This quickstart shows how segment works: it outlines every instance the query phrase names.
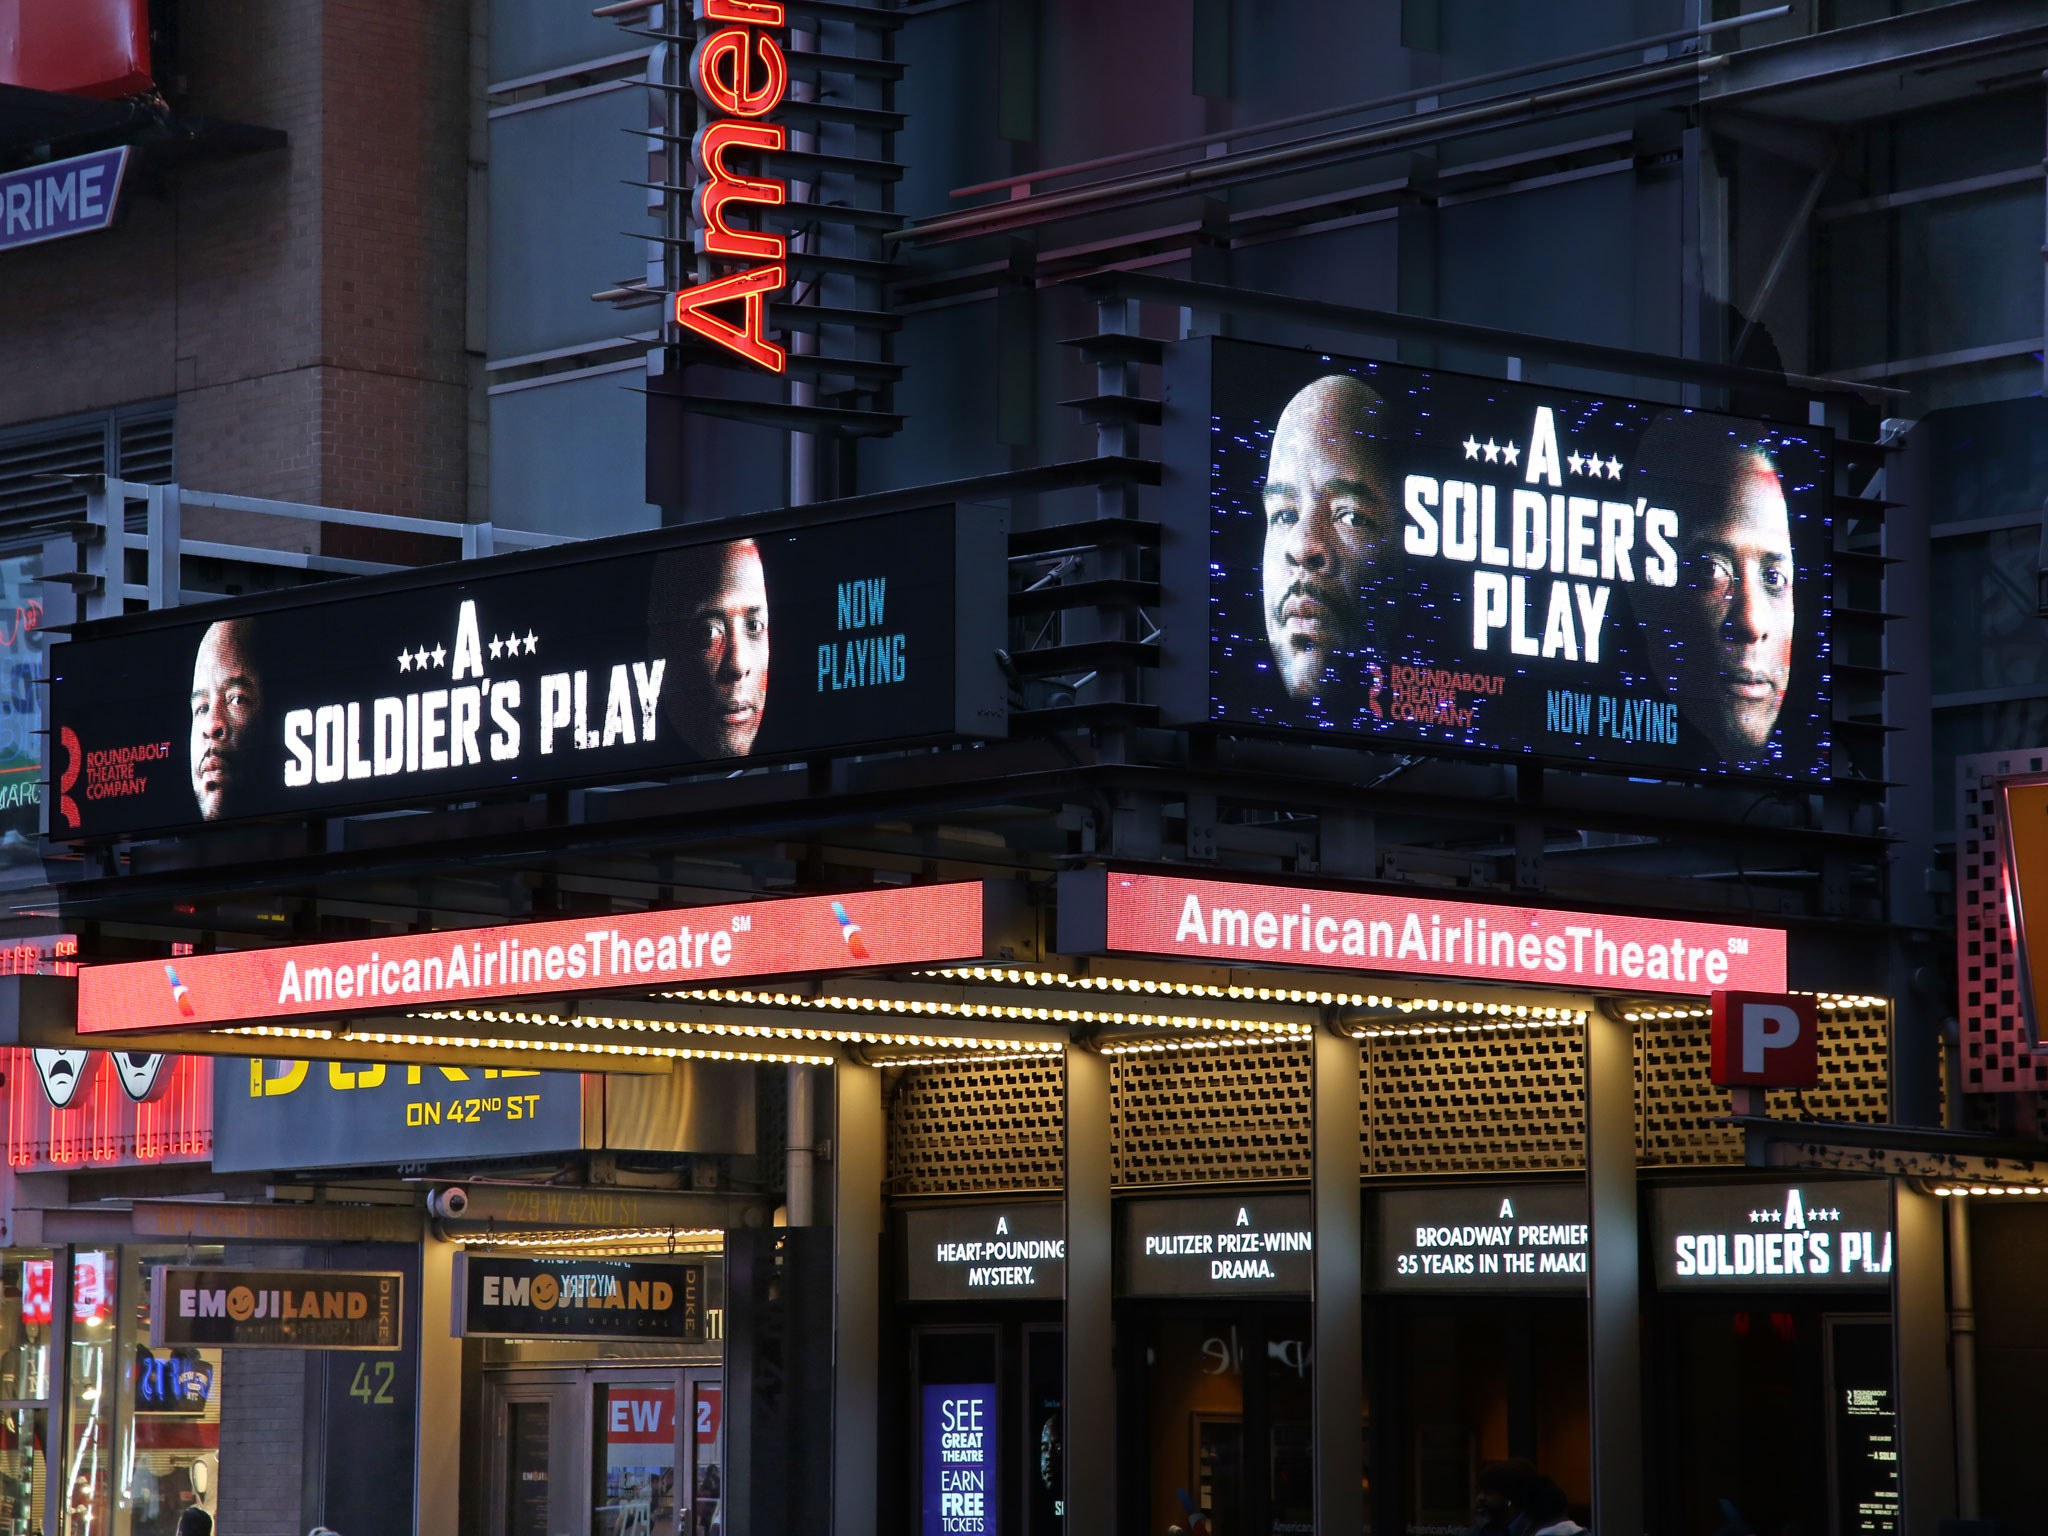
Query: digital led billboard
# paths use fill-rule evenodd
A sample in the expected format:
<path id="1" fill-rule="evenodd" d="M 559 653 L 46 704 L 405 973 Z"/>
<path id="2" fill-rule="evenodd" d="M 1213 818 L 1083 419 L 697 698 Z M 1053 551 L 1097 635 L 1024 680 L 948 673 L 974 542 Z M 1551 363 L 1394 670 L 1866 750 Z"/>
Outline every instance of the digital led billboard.
<path id="1" fill-rule="evenodd" d="M 1165 697 L 1169 717 L 1356 741 L 1516 754 L 1669 773 L 1815 781 L 1831 772 L 1831 437 L 1824 429 L 1761 422 L 1622 399 L 1209 338 L 1177 346 L 1168 367 Z"/>
<path id="2" fill-rule="evenodd" d="M 1788 941 L 1784 930 L 1721 922 L 1654 918 L 1561 907 L 1537 907 L 1314 886 L 1225 881 L 1096 869 L 1064 871 L 1059 878 L 1058 946 L 1066 954 L 1126 954 L 1549 985 L 1597 985 L 1644 993 L 1701 996 L 1726 987 L 1784 990 Z"/>
<path id="3" fill-rule="evenodd" d="M 1005 696 L 995 657 L 1003 635 L 1004 532 L 996 515 L 944 507 L 790 526 L 774 520 L 639 535 L 277 597 L 112 620 L 52 649 L 51 836 L 88 838 L 243 819 L 434 801 L 545 784 L 615 782 L 687 769 L 839 749 L 1004 733 Z"/>
<path id="4" fill-rule="evenodd" d="M 952 883 L 703 906 L 212 954 L 82 966 L 78 983 L 77 1028 L 83 1034 L 187 1030 L 301 1017 L 402 1012 L 440 1004 L 728 981 L 739 978 L 917 965 L 980 957 L 985 947 L 981 883 Z"/>

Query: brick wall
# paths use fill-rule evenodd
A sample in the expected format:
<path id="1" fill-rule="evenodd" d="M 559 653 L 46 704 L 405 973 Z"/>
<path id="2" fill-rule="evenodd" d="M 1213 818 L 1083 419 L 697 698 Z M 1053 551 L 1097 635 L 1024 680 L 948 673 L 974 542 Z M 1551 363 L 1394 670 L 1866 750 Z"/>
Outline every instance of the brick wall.
<path id="1" fill-rule="evenodd" d="M 470 69 L 469 0 L 214 0 L 182 8 L 182 79 L 165 83 L 181 112 L 279 128 L 290 137 L 286 150 L 189 164 L 156 176 L 132 172 L 116 230 L 0 255 L 0 328 L 15 366 L 0 376 L 0 427 L 166 396 L 176 397 L 178 479 L 196 488 L 459 519 L 467 503 L 470 363 L 464 348 Z M 250 531 L 188 527 L 200 536 Z"/>
<path id="2" fill-rule="evenodd" d="M 316 1357 L 304 1351 L 284 1349 L 223 1350 L 220 1390 L 220 1483 L 216 1527 L 225 1536 L 302 1536 L 306 1454 L 305 1433 L 308 1369 Z M 277 1248 L 229 1249 L 226 1263 L 255 1264 L 274 1269 L 304 1268 L 304 1250 Z"/>

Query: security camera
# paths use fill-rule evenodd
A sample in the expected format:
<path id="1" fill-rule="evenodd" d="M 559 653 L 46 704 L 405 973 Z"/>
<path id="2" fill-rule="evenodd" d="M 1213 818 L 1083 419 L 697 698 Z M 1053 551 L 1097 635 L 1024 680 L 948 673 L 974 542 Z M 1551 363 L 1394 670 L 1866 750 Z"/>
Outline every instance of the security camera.
<path id="1" fill-rule="evenodd" d="M 465 1190 L 457 1185 L 431 1191 L 427 1203 L 430 1214 L 437 1219 L 450 1220 L 459 1219 L 465 1215 L 469 1206 L 469 1198 Z"/>

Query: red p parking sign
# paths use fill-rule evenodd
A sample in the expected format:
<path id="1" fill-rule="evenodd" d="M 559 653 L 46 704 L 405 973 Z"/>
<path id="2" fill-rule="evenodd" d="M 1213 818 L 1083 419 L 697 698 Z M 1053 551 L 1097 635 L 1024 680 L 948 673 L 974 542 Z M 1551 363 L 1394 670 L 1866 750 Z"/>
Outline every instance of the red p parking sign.
<path id="1" fill-rule="evenodd" d="M 1809 995 L 1719 991 L 1712 993 L 1711 1078 L 1715 1086 L 1804 1088 L 1818 1085 L 1818 1028 L 1816 999 Z"/>

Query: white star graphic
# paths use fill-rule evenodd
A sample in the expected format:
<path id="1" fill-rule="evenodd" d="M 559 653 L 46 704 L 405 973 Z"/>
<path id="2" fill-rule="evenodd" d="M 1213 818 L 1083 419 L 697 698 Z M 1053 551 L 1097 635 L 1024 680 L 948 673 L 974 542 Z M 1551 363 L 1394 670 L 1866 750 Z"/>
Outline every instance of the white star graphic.
<path id="1" fill-rule="evenodd" d="M 398 664 L 401 672 L 409 672 L 411 668 L 411 653 L 407 651 L 400 651 L 398 658 Z"/>
<path id="2" fill-rule="evenodd" d="M 525 653 L 531 655 L 535 653 L 537 646 L 537 637 L 530 629 L 524 638 Z"/>
<path id="3" fill-rule="evenodd" d="M 500 639 L 494 635 L 488 647 L 491 658 L 498 659 L 501 655 L 502 646 Z"/>
<path id="4" fill-rule="evenodd" d="M 1622 465 L 1618 458 L 1610 457 L 1607 464 L 1607 475 L 1610 480 L 1619 480 L 1621 473 Z"/>
<path id="5" fill-rule="evenodd" d="M 1469 436 L 1462 445 L 1465 451 L 1465 459 L 1474 461 L 1478 456 L 1480 447 L 1475 438 Z"/>
<path id="6" fill-rule="evenodd" d="M 437 668 L 445 665 L 446 654 L 445 650 L 438 643 L 432 654 L 433 663 Z"/>
<path id="7" fill-rule="evenodd" d="M 1566 461 L 1571 473 L 1576 474 L 1581 472 L 1582 465 L 1585 461 L 1575 451 Z"/>
<path id="8" fill-rule="evenodd" d="M 1502 448 L 1502 457 L 1505 463 L 1512 466 L 1518 463 L 1520 449 L 1515 443 L 1510 442 Z"/>
<path id="9" fill-rule="evenodd" d="M 423 646 L 416 650 L 414 659 L 415 669 L 424 671 L 428 662 L 428 653 Z"/>
<path id="10" fill-rule="evenodd" d="M 1758 1211 L 1752 1210 L 1749 1214 L 1749 1218 L 1752 1224 L 1756 1223 L 1760 1219 Z"/>
<path id="11" fill-rule="evenodd" d="M 1499 461 L 1499 447 L 1493 439 L 1489 438 L 1484 447 L 1486 461 L 1491 463 Z"/>

